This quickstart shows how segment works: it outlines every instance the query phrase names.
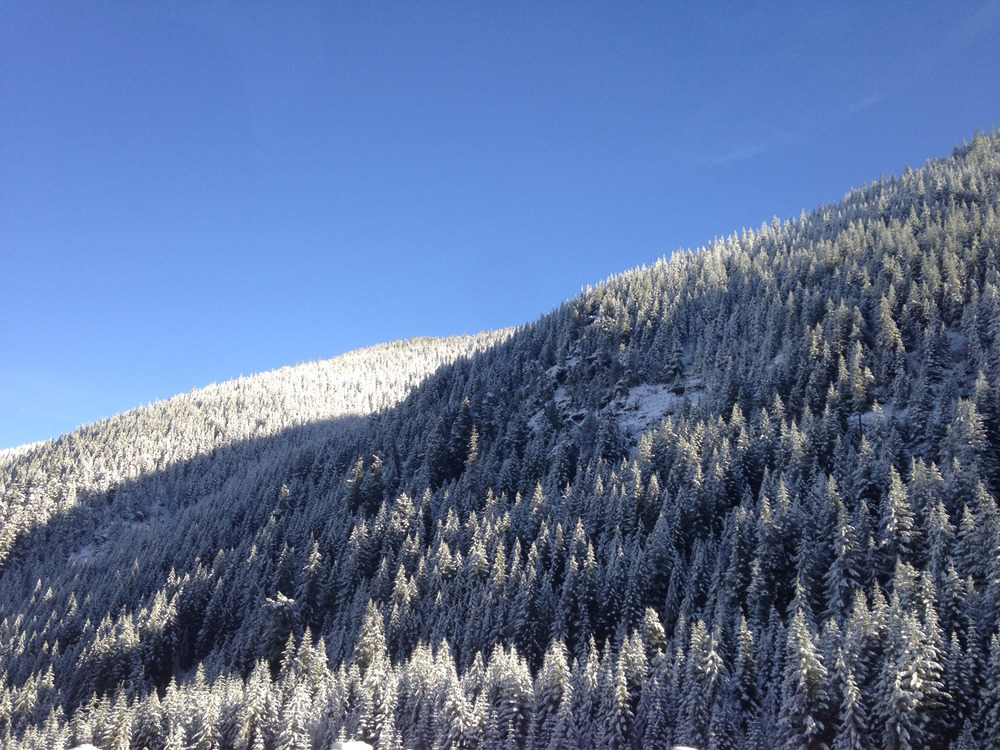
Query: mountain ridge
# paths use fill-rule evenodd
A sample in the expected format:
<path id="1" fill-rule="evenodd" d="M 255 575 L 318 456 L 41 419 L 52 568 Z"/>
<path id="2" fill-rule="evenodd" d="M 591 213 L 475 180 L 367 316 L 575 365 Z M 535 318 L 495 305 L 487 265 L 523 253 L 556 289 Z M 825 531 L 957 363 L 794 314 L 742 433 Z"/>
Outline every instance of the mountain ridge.
<path id="1" fill-rule="evenodd" d="M 27 747 L 71 741 L 159 746 L 318 747 L 339 736 L 368 739 L 380 747 L 484 747 L 667 746 L 670 742 L 719 747 L 966 747 L 1000 742 L 992 718 L 1000 691 L 1000 535 L 997 518 L 1000 345 L 1000 139 L 992 133 L 924 167 L 850 193 L 844 201 L 613 277 L 481 350 L 438 368 L 394 406 L 368 415 L 295 425 L 134 477 L 110 491 L 100 481 L 79 511 L 7 536 L 10 555 L 0 565 L 0 730 Z M 62 467 L 32 469 L 55 483 Z M 99 536 L 90 554 L 64 564 Z M 6 486 L 30 493 L 21 477 Z"/>

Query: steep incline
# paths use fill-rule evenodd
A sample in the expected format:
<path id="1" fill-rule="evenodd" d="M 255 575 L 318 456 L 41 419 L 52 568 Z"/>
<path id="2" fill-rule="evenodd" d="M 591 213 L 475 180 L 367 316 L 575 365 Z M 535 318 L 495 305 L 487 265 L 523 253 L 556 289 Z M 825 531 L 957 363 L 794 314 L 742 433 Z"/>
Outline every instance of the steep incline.
<path id="1" fill-rule="evenodd" d="M 0 728 L 28 747 L 56 746 L 65 740 L 156 747 L 319 747 L 337 736 L 365 738 L 381 748 L 646 747 L 1000 747 L 1000 511 L 1000 139 L 994 134 L 898 178 L 880 181 L 794 222 L 775 223 L 613 278 L 538 321 L 434 371 L 400 402 L 362 420 L 342 418 L 292 423 L 258 436 L 248 427 L 237 442 L 129 477 L 81 504 L 108 510 L 66 514 L 38 525 L 14 546 L 0 580 Z M 54 486 L 60 467 L 37 469 L 39 486 Z M 26 455 L 6 459 L 10 477 L 27 471 Z M 107 534 L 95 519 L 129 525 L 131 534 Z M 134 504 L 171 511 L 134 518 Z"/>

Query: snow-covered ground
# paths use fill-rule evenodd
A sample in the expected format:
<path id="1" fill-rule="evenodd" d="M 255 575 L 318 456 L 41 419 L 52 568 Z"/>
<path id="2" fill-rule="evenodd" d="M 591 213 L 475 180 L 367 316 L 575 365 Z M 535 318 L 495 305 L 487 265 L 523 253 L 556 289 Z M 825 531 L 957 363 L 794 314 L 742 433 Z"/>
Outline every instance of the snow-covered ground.
<path id="1" fill-rule="evenodd" d="M 697 402 L 699 393 L 689 391 L 684 395 L 679 395 L 671 390 L 674 387 L 663 384 L 641 384 L 630 389 L 625 397 L 619 400 L 620 423 L 633 440 L 638 440 L 641 434 L 659 426 L 660 422 L 668 416 L 682 410 L 687 402 Z"/>

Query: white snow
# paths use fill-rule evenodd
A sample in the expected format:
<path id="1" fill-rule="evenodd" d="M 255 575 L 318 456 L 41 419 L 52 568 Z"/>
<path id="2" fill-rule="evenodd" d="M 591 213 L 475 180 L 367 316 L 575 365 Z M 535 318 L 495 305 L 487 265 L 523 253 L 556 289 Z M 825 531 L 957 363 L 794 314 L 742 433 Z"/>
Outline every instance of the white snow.
<path id="1" fill-rule="evenodd" d="M 80 550 L 69 555 L 69 561 L 75 563 L 79 564 L 84 562 L 91 558 L 94 552 L 92 548 L 88 545 L 81 548 Z"/>
<path id="2" fill-rule="evenodd" d="M 685 398 L 670 391 L 670 386 L 662 384 L 643 384 L 631 388 L 619 407 L 619 413 L 622 427 L 636 440 L 642 433 L 659 426 L 660 422 L 668 416 L 680 410 Z M 696 401 L 694 393 L 689 398 Z"/>
<path id="3" fill-rule="evenodd" d="M 554 399 L 556 406 L 562 409 L 568 409 L 570 406 L 572 401 L 572 397 L 567 388 L 563 386 L 559 386 L 554 393 Z"/>
<path id="4" fill-rule="evenodd" d="M 879 404 L 877 411 L 873 410 L 863 413 L 860 418 L 864 425 L 875 425 L 880 422 L 884 422 L 897 415 L 897 411 L 892 405 L 883 405 Z"/>
<path id="5" fill-rule="evenodd" d="M 968 349 L 968 343 L 966 338 L 961 332 L 951 329 L 946 332 L 946 335 L 953 357 L 959 358 L 966 356 Z"/>
<path id="6" fill-rule="evenodd" d="M 7 448 L 0 450 L 0 459 L 14 459 L 31 451 L 45 444 L 48 441 L 39 441 L 35 442 Z"/>

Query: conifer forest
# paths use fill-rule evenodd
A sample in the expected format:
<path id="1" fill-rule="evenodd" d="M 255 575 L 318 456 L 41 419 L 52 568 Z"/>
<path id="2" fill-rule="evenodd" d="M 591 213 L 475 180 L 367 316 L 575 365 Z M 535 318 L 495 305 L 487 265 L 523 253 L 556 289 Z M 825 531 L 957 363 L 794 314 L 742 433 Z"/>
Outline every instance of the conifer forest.
<path id="1" fill-rule="evenodd" d="M 892 750 L 1000 748 L 1000 133 L 978 135 L 947 157 L 878 181 L 790 222 L 776 220 L 599 283 L 530 325 L 476 336 L 399 342 L 205 388 L 104 420 L 62 437 L 0 453 L 0 747 L 62 749 L 88 742 L 104 750 L 325 750 L 334 740 L 365 740 L 379 750 L 635 748 Z"/>

